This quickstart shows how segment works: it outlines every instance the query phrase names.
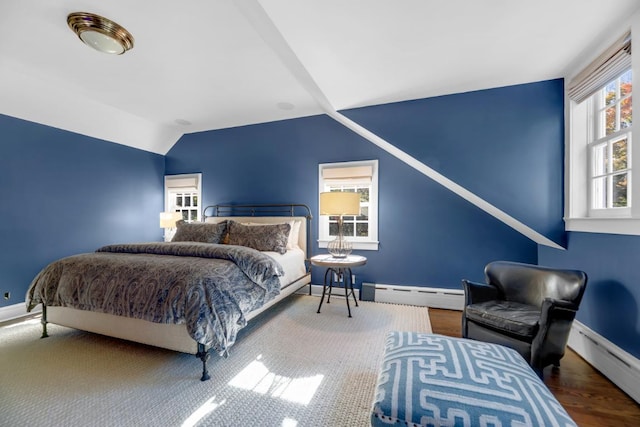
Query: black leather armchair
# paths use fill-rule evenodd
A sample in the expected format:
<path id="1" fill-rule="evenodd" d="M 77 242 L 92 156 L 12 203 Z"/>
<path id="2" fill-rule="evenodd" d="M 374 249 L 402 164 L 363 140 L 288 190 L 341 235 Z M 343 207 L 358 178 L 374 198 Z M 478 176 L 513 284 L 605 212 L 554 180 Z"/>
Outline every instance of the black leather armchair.
<path id="1" fill-rule="evenodd" d="M 462 337 L 505 345 L 518 351 L 541 377 L 543 368 L 551 364 L 558 366 L 564 354 L 571 327 L 586 287 L 587 276 L 583 271 L 554 269 L 540 266 L 504 261 L 497 261 L 488 264 L 485 268 L 486 284 L 472 282 L 467 280 L 462 281 L 465 293 L 465 305 L 462 318 Z"/>

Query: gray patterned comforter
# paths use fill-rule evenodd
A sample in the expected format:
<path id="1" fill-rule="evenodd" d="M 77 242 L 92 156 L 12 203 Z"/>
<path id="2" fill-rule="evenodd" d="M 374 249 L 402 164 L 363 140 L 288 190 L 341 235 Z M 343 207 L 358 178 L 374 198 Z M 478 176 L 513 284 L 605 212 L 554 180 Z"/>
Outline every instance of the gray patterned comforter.
<path id="1" fill-rule="evenodd" d="M 95 252 L 71 256 L 51 263 L 38 274 L 29 287 L 26 300 L 28 312 L 40 303 L 50 306 L 63 306 L 162 323 L 186 324 L 187 330 L 195 341 L 224 354 L 235 341 L 237 332 L 246 325 L 246 314 L 274 298 L 280 291 L 279 276 L 283 275 L 283 269 L 274 259 L 254 249 L 238 246 L 188 242 L 145 243 L 104 246 Z"/>

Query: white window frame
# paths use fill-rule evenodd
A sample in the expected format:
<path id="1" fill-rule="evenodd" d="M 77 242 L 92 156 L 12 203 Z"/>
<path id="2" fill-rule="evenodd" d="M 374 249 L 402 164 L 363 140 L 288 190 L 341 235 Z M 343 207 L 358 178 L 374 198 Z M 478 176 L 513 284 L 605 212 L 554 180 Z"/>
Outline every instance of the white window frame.
<path id="1" fill-rule="evenodd" d="M 565 119 L 566 125 L 565 168 L 565 230 L 570 231 L 633 235 L 640 235 L 640 185 L 633 185 L 631 178 L 627 190 L 628 200 L 632 202 L 630 208 L 617 208 L 597 210 L 591 208 L 591 186 L 588 168 L 592 162 L 588 144 L 595 125 L 590 119 L 590 113 L 594 107 L 590 101 L 578 103 L 571 99 L 565 93 Z M 636 13 L 631 19 L 630 23 L 632 40 L 632 84 L 634 88 L 640 87 L 640 54 L 635 53 L 640 45 L 640 13 Z M 627 154 L 631 166 L 640 164 L 640 146 L 634 147 L 634 139 L 630 133 Z M 600 46 L 602 51 L 609 47 L 615 37 Z M 640 144 L 640 138 L 635 138 L 636 144 Z M 587 58 L 587 63 L 592 59 Z"/>
<path id="2" fill-rule="evenodd" d="M 600 218 L 626 218 L 631 217 L 631 207 L 633 203 L 632 185 L 633 179 L 633 163 L 632 158 L 633 146 L 632 139 L 633 127 L 619 129 L 619 112 L 622 101 L 633 96 L 633 92 L 622 99 L 619 95 L 619 76 L 615 80 L 618 92 L 615 105 L 604 106 L 602 89 L 593 95 L 588 101 L 587 107 L 589 136 L 587 146 L 587 152 L 588 164 L 587 171 L 589 183 L 589 188 L 587 197 L 588 205 L 588 216 Z M 594 199 L 596 191 L 594 184 L 595 179 L 600 178 L 610 179 L 619 173 L 627 173 L 628 178 L 627 197 L 627 207 L 612 207 L 612 191 L 607 192 L 607 202 L 608 208 L 594 208 Z M 623 170 L 612 171 L 613 157 L 613 144 L 623 139 L 627 139 L 627 168 Z M 600 172 L 596 177 L 594 172 L 596 160 L 594 154 L 594 147 L 606 146 L 608 162 L 607 170 Z M 606 136 L 605 125 L 602 112 L 614 106 L 616 107 L 616 131 Z"/>
<path id="3" fill-rule="evenodd" d="M 191 210 L 195 209 L 197 213 L 196 221 L 200 222 L 202 219 L 202 173 L 196 173 L 194 174 L 190 174 L 168 175 L 164 177 L 164 196 L 165 212 L 171 212 L 181 210 L 183 210 L 174 203 L 176 195 L 187 193 L 197 196 L 198 205 L 190 209 Z M 190 217 L 186 222 L 194 222 Z"/>
<path id="4" fill-rule="evenodd" d="M 318 202 L 321 193 L 329 190 L 329 186 L 325 181 L 323 172 L 325 169 L 344 168 L 370 167 L 372 173 L 369 191 L 368 220 L 368 237 L 347 236 L 347 240 L 351 242 L 354 250 L 378 250 L 379 245 L 378 236 L 378 160 L 368 160 L 366 161 L 355 161 L 319 164 L 319 180 Z M 329 216 L 323 215 L 319 215 L 318 226 L 318 243 L 320 248 L 326 248 L 328 243 L 336 238 L 329 235 Z M 362 187 L 362 179 L 356 178 L 352 180 L 346 179 L 342 182 L 337 184 L 346 187 L 358 185 Z M 336 186 L 335 181 L 331 185 Z"/>

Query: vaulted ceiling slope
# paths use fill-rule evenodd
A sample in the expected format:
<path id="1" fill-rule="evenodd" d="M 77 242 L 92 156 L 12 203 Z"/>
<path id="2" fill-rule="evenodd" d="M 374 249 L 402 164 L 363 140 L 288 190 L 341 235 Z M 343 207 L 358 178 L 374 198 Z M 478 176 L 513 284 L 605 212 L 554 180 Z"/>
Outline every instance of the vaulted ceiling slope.
<path id="1" fill-rule="evenodd" d="M 52 0 L 3 0 L 0 4 L 0 113 L 165 155 L 182 134 L 319 114 L 344 109 L 564 77 L 608 38 L 620 35 L 616 28 L 640 6 L 638 0 L 540 0 L 533 2 L 506 0 L 235 0 L 156 0 L 152 2 Z M 102 54 L 83 45 L 66 25 L 66 16 L 72 12 L 90 12 L 104 16 L 124 26 L 135 38 L 135 48 L 121 56 Z"/>

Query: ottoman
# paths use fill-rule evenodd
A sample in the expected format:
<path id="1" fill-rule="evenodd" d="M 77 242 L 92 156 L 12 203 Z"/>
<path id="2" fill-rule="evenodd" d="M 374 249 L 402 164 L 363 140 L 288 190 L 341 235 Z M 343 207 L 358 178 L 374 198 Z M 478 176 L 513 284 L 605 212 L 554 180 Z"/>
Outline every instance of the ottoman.
<path id="1" fill-rule="evenodd" d="M 372 409 L 371 426 L 562 426 L 577 426 L 574 422 L 522 356 L 514 350 L 500 345 L 427 333 L 407 332 L 390 332 L 387 336 L 383 362 L 380 370 Z"/>

